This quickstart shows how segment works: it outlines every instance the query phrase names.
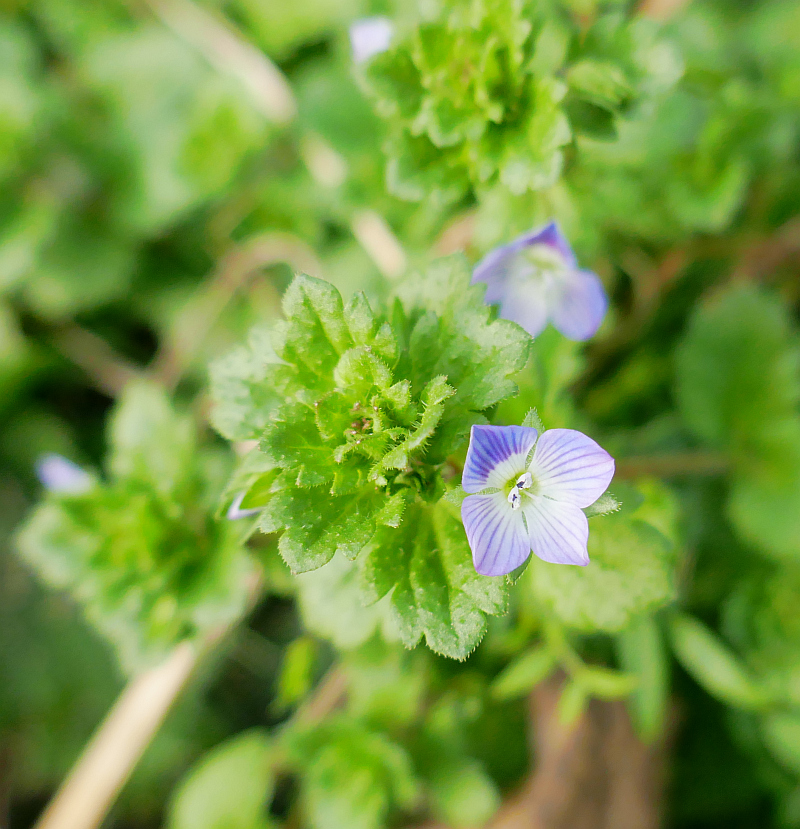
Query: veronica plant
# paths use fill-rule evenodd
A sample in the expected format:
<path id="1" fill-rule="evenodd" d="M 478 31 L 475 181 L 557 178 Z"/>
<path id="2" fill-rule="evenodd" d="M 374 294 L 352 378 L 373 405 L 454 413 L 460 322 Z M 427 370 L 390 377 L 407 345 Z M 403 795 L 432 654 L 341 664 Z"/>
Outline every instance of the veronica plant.
<path id="1" fill-rule="evenodd" d="M 473 274 L 473 282 L 487 283 L 485 301 L 499 304 L 501 317 L 517 322 L 533 336 L 538 336 L 549 321 L 566 337 L 578 341 L 589 339 L 596 333 L 606 313 L 608 302 L 602 283 L 595 273 L 579 268 L 575 255 L 556 223 L 552 222 L 491 251 L 478 263 Z"/>
<path id="2" fill-rule="evenodd" d="M 242 611 L 253 566 L 241 544 L 241 529 L 232 523 L 215 521 L 215 510 L 229 466 L 225 454 L 200 445 L 192 421 L 174 410 L 161 389 L 151 385 L 135 384 L 127 388 L 112 417 L 109 432 L 110 451 L 107 478 L 97 477 L 58 456 L 45 456 L 37 468 L 48 493 L 20 530 L 17 543 L 22 556 L 48 585 L 68 591 L 81 606 L 90 622 L 114 644 L 123 668 L 133 673 L 163 657 L 177 643 L 234 621 Z"/>
<path id="3" fill-rule="evenodd" d="M 279 551 L 294 573 L 321 568 L 336 554 L 356 561 L 362 601 L 373 603 L 390 593 L 391 614 L 403 642 L 412 647 L 423 635 L 432 649 L 462 659 L 473 649 L 485 631 L 484 613 L 503 613 L 506 607 L 506 582 L 475 573 L 467 540 L 455 507 L 441 498 L 460 465 L 450 459 L 466 445 L 471 426 L 486 425 L 491 408 L 517 391 L 512 378 L 526 363 L 531 338 L 514 323 L 494 319 L 481 300 L 481 288 L 469 286 L 470 271 L 460 258 L 440 260 L 425 275 L 409 280 L 387 310 L 376 313 L 361 293 L 346 304 L 332 284 L 305 276 L 297 277 L 284 296 L 284 320 L 274 333 L 274 353 L 261 332 L 254 332 L 249 345 L 217 363 L 212 372 L 217 428 L 230 439 L 260 441 L 232 483 L 230 496 L 240 495 L 236 510 L 261 509 L 258 527 L 267 533 L 280 533 Z"/>
<path id="4" fill-rule="evenodd" d="M 523 0 L 459 0 L 419 3 L 414 25 L 398 33 L 389 48 L 378 53 L 365 67 L 364 78 L 379 114 L 389 123 L 387 179 L 390 187 L 397 196 L 413 200 L 433 197 L 445 201 L 459 198 L 471 187 L 485 187 L 499 182 L 516 195 L 549 187 L 558 179 L 564 165 L 564 149 L 577 136 L 614 137 L 617 120 L 633 109 L 646 90 L 660 60 L 650 47 L 654 39 L 654 24 L 613 12 L 599 13 L 590 24 L 560 7 Z"/>

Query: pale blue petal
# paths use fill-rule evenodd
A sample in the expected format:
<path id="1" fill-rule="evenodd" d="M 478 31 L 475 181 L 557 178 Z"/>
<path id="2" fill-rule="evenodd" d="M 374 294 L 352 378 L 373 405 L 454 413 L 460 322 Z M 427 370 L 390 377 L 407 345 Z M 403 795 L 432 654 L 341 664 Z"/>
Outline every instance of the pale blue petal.
<path id="1" fill-rule="evenodd" d="M 553 221 L 541 228 L 530 232 L 520 239 L 525 241 L 523 246 L 528 247 L 539 244 L 545 244 L 557 251 L 562 257 L 567 268 L 573 269 L 577 263 L 576 257 L 567 240 L 561 232 L 557 223 Z"/>
<path id="2" fill-rule="evenodd" d="M 554 429 L 543 432 L 537 443 L 529 469 L 536 484 L 536 493 L 581 508 L 587 507 L 596 501 L 606 490 L 614 475 L 615 463 L 612 457 L 593 440 L 579 431 L 567 429 Z"/>
<path id="3" fill-rule="evenodd" d="M 381 15 L 357 20 L 351 25 L 349 31 L 353 60 L 357 64 L 363 63 L 375 55 L 388 50 L 393 34 L 393 23 L 387 18 Z"/>
<path id="4" fill-rule="evenodd" d="M 518 324 L 532 336 L 538 336 L 547 325 L 549 313 L 549 290 L 545 281 L 538 279 L 516 279 L 512 278 L 509 282 L 500 306 L 500 316 Z"/>
<path id="5" fill-rule="evenodd" d="M 564 336 L 572 340 L 581 341 L 591 338 L 597 331 L 604 317 L 608 307 L 608 300 L 601 281 L 596 274 L 589 271 L 575 270 L 566 272 L 554 283 L 550 300 L 550 308 L 553 324 Z"/>
<path id="6" fill-rule="evenodd" d="M 90 474 L 72 462 L 60 455 L 53 453 L 45 455 L 38 459 L 35 465 L 36 474 L 43 486 L 48 490 L 54 493 L 76 495 L 81 494 L 91 489 L 94 484 L 94 479 Z"/>
<path id="7" fill-rule="evenodd" d="M 526 248 L 542 244 L 550 247 L 557 251 L 564 261 L 564 266 L 568 269 L 575 269 L 576 258 L 568 243 L 554 221 L 542 227 L 528 232 L 509 243 L 493 249 L 480 260 L 473 271 L 472 284 L 483 282 L 487 284 L 485 303 L 490 304 L 502 302 L 513 279 L 516 267 L 520 258 L 518 254 Z"/>
<path id="8" fill-rule="evenodd" d="M 471 428 L 470 441 L 462 477 L 462 486 L 467 493 L 476 493 L 488 487 L 499 488 L 505 486 L 511 479 L 525 472 L 527 455 L 534 446 L 538 434 L 536 429 L 530 427 L 514 426 L 494 426 L 476 425 Z"/>
<path id="9" fill-rule="evenodd" d="M 225 517 L 229 520 L 237 520 L 257 515 L 263 511 L 264 507 L 257 507 L 244 509 L 240 508 L 246 494 L 242 491 L 232 502 Z"/>
<path id="10" fill-rule="evenodd" d="M 503 492 L 486 495 L 471 495 L 462 502 L 462 518 L 471 550 L 476 571 L 482 575 L 493 576 L 503 575 L 511 572 L 524 562 L 530 554 L 530 545 L 521 512 L 512 510 Z"/>
<path id="11" fill-rule="evenodd" d="M 480 282 L 486 283 L 487 287 L 484 299 L 485 304 L 493 304 L 501 302 L 506 292 L 518 254 L 521 247 L 518 240 L 507 245 L 496 248 L 489 252 L 474 268 L 471 283 L 476 284 Z"/>
<path id="12" fill-rule="evenodd" d="M 528 532 L 528 542 L 534 554 L 543 561 L 560 564 L 570 564 L 584 566 L 589 563 L 587 548 L 588 536 L 588 521 L 581 509 L 574 505 L 537 495 L 523 497 L 521 511 L 525 516 Z"/>

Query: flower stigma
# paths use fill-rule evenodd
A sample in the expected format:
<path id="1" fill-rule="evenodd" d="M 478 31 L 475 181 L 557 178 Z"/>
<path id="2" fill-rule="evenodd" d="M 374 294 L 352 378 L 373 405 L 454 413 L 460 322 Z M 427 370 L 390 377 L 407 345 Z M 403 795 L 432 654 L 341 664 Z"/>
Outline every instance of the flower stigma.
<path id="1" fill-rule="evenodd" d="M 521 504 L 521 490 L 526 489 L 530 489 L 532 485 L 532 476 L 530 472 L 525 472 L 517 478 L 508 495 L 507 499 L 513 510 L 519 509 Z"/>

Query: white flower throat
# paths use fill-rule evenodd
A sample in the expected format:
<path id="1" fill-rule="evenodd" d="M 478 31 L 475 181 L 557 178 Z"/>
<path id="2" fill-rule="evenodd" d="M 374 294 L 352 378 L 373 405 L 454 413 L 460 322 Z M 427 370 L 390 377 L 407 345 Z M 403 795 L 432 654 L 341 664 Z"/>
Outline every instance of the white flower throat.
<path id="1" fill-rule="evenodd" d="M 516 481 L 509 492 L 507 499 L 513 510 L 519 509 L 521 505 L 522 490 L 526 490 L 531 488 L 533 482 L 531 472 L 524 472 Z"/>
<path id="2" fill-rule="evenodd" d="M 534 281 L 542 283 L 546 289 L 551 287 L 562 278 L 563 274 L 568 271 L 568 265 L 561 253 L 549 245 L 543 244 L 536 244 L 522 250 L 519 257 L 515 275 L 517 280 L 526 281 Z"/>

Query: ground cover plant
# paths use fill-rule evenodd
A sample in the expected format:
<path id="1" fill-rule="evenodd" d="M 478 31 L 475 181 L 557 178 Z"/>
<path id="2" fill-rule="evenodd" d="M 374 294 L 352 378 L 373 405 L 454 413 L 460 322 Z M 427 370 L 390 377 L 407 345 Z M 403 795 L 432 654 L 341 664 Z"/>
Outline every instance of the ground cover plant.
<path id="1" fill-rule="evenodd" d="M 800 827 L 800 117 L 800 13 L 792 0 L 416 0 L 412 3 L 236 0 L 4 0 L 0 17 L 0 823 L 13 829 L 105 826 L 180 829 L 380 829 L 384 827 Z M 114 704 L 132 739 L 112 739 Z M 104 749 L 86 750 L 98 727 Z"/>

